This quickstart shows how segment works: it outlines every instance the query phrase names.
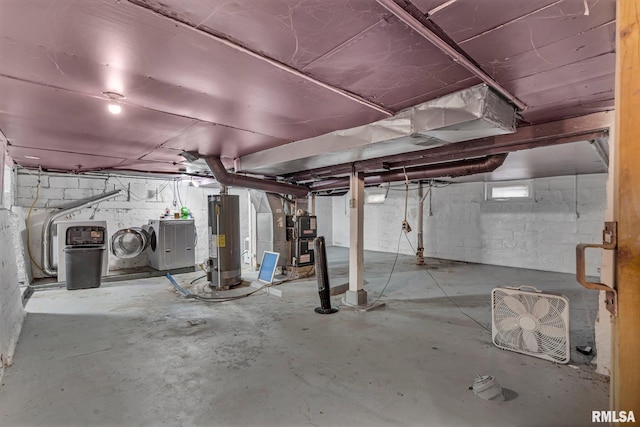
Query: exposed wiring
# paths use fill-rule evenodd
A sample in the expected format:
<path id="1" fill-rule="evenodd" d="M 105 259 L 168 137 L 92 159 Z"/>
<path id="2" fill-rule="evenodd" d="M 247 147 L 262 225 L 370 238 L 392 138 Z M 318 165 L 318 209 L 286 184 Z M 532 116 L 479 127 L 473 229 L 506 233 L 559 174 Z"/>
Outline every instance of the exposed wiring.
<path id="1" fill-rule="evenodd" d="M 387 280 L 381 291 L 375 300 L 371 303 L 363 307 L 354 307 L 348 306 L 346 307 L 354 308 L 358 310 L 366 310 L 374 306 L 380 299 L 384 294 L 385 291 L 390 283 L 393 274 L 396 266 L 399 255 L 400 245 L 401 240 L 404 230 L 401 230 L 400 234 L 398 238 L 396 254 Z"/>
<path id="2" fill-rule="evenodd" d="M 91 220 L 93 220 L 94 219 L 99 207 L 100 203 L 99 201 L 98 203 L 96 203 L 95 207 L 92 213 L 89 218 Z M 107 192 L 108 186 L 108 181 L 109 177 L 107 176 L 102 194 L 104 194 Z"/>
<path id="3" fill-rule="evenodd" d="M 450 186 L 457 183 L 456 182 L 435 180 L 433 180 L 433 179 L 428 181 L 429 182 L 429 186 L 435 188 L 442 188 Z M 405 188 L 394 188 L 390 183 L 389 186 L 389 190 L 392 191 L 403 191 L 404 193 L 406 186 L 406 181 L 405 184 Z M 417 191 L 419 187 L 415 186 L 417 187 L 409 187 L 409 190 L 413 191 Z"/>
<path id="4" fill-rule="evenodd" d="M 420 203 L 423 203 L 425 199 L 428 195 L 430 195 L 432 186 L 430 184 L 429 187 L 427 191 L 422 197 L 420 201 Z"/>
<path id="5" fill-rule="evenodd" d="M 386 188 L 385 195 L 385 200 L 389 195 L 390 187 L 391 187 L 389 182 Z"/>
<path id="6" fill-rule="evenodd" d="M 44 273 L 43 268 L 37 263 L 32 255 L 31 251 L 30 240 L 30 220 L 32 211 L 39 198 L 40 183 L 40 179 L 38 176 L 38 182 L 36 188 L 36 195 L 34 200 L 29 209 L 26 221 L 26 243 L 28 255 L 33 265 L 39 270 Z"/>
<path id="7" fill-rule="evenodd" d="M 491 333 L 491 330 L 469 315 L 463 311 L 459 305 L 448 295 L 428 269 L 425 269 L 426 273 L 432 280 L 440 290 L 443 294 L 460 312 L 462 314 L 471 320 L 478 325 L 483 329 L 490 333 Z"/>
<path id="8" fill-rule="evenodd" d="M 107 182 L 111 178 L 115 179 L 121 188 L 126 191 L 128 195 L 132 197 L 134 201 L 147 201 L 157 196 L 154 196 L 147 197 L 142 197 L 136 194 L 130 190 L 130 186 L 125 185 L 119 178 L 118 176 L 112 175 L 107 176 Z M 165 190 L 165 188 L 173 183 L 173 180 L 167 180 L 162 187 L 156 190 L 156 194 L 161 193 Z"/>
<path id="9" fill-rule="evenodd" d="M 194 279 L 190 282 L 190 284 L 194 284 L 197 281 L 206 277 L 207 277 L 206 273 L 205 275 L 200 276 Z"/>
<path id="10" fill-rule="evenodd" d="M 451 182 L 450 183 L 439 185 L 431 185 L 432 187 L 437 188 L 444 188 L 450 186 L 454 184 L 455 183 Z"/>
<path id="11" fill-rule="evenodd" d="M 286 281 L 286 280 L 271 284 L 267 284 L 260 287 L 252 291 L 245 294 L 235 296 L 223 297 L 205 297 L 195 294 L 193 294 L 180 286 L 173 278 L 170 273 L 166 273 L 166 276 L 173 286 L 184 296 L 189 299 L 193 299 L 204 302 L 208 302 L 212 303 L 233 301 L 245 298 L 255 294 L 267 288 L 282 284 Z"/>
<path id="12" fill-rule="evenodd" d="M 404 223 L 407 223 L 407 217 L 408 203 L 409 185 L 409 181 L 408 176 L 406 172 L 406 170 L 403 166 L 403 172 L 405 176 L 405 194 L 404 215 Z"/>
<path id="13" fill-rule="evenodd" d="M 413 253 L 417 252 L 416 251 L 409 238 L 407 233 L 404 234 L 410 247 L 411 247 Z"/>
<path id="14" fill-rule="evenodd" d="M 432 203 L 432 196 L 433 192 L 431 191 L 432 189 L 432 185 L 430 182 L 429 187 L 428 193 L 429 195 L 429 216 L 433 216 Z"/>

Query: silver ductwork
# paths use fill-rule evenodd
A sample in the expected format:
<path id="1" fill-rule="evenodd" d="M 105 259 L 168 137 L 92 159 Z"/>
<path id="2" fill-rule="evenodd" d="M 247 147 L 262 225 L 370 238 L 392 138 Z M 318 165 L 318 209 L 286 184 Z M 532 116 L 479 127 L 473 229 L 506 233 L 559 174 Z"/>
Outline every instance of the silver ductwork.
<path id="1" fill-rule="evenodd" d="M 51 213 L 43 223 L 42 234 L 42 272 L 49 276 L 57 276 L 57 269 L 52 268 L 51 237 L 51 228 L 54 221 L 62 216 L 80 209 L 90 206 L 94 204 L 117 196 L 122 190 L 115 190 L 110 192 L 75 202 L 65 206 L 58 211 Z"/>
<path id="2" fill-rule="evenodd" d="M 275 181 L 228 173 L 219 157 L 204 157 L 204 159 L 211 170 L 216 180 L 222 185 L 230 187 L 240 187 L 265 191 L 275 193 L 288 194 L 297 197 L 307 197 L 309 190 L 307 187 Z"/>
<path id="3" fill-rule="evenodd" d="M 260 262 L 264 251 L 269 251 L 281 253 L 277 265 L 286 267 L 291 257 L 291 248 L 290 243 L 287 239 L 286 228 L 286 216 L 290 213 L 283 203 L 283 199 L 279 195 L 257 190 L 249 190 L 251 202 L 256 212 L 256 259 Z"/>
<path id="4" fill-rule="evenodd" d="M 516 108 L 486 85 L 482 84 L 406 109 L 387 119 L 350 129 L 342 130 L 276 147 L 242 157 L 236 163 L 236 169 L 246 172 L 269 175 L 285 175 L 294 172 L 412 152 L 453 143 L 515 132 Z"/>
<path id="5" fill-rule="evenodd" d="M 456 177 L 491 172 L 503 164 L 508 154 L 499 154 L 481 158 L 458 161 L 412 168 L 400 169 L 396 169 L 386 172 L 377 172 L 365 174 L 364 181 L 365 185 L 371 185 L 408 180 L 412 181 L 435 178 L 448 177 Z M 349 188 L 349 177 L 344 177 L 315 182 L 309 186 L 314 191 L 321 191 L 335 189 Z"/>
<path id="6" fill-rule="evenodd" d="M 423 19 L 427 17 L 414 5 L 410 1 L 406 1 L 401 4 L 396 0 L 376 0 L 380 5 L 384 7 L 415 31 L 456 62 L 462 66 L 491 87 L 516 106 L 519 110 L 524 110 L 528 107 L 524 103 L 497 82 L 493 77 L 488 74 L 453 42 L 449 43 L 433 31 Z"/>

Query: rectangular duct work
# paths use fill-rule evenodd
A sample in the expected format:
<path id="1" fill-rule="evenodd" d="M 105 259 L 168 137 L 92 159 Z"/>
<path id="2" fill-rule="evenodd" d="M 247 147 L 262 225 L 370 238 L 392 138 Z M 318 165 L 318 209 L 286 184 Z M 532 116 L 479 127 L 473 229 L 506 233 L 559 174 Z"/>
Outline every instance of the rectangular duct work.
<path id="1" fill-rule="evenodd" d="M 242 157 L 236 163 L 236 170 L 267 175 L 282 175 L 299 171 L 399 154 L 447 144 L 515 132 L 516 109 L 486 85 L 482 84 L 401 111 L 393 117 L 369 124 L 345 130 L 340 130 L 316 137 L 298 141 Z"/>

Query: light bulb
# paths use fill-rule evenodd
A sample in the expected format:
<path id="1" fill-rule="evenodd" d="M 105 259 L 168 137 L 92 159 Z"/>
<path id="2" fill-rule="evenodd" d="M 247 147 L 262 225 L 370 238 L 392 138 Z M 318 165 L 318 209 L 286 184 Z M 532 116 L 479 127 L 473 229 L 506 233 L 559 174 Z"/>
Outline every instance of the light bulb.
<path id="1" fill-rule="evenodd" d="M 113 104 L 108 104 L 108 108 L 109 112 L 115 115 L 120 114 L 121 110 L 122 110 L 120 105 L 111 103 Z"/>

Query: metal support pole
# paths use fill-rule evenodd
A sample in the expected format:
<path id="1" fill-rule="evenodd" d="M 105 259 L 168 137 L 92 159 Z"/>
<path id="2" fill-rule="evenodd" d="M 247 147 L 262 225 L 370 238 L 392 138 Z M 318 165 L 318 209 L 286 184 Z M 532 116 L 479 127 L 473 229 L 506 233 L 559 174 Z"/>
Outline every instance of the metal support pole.
<path id="1" fill-rule="evenodd" d="M 418 265 L 424 265 L 424 257 L 423 234 L 423 214 L 424 206 L 423 187 L 423 183 L 419 181 L 418 194 L 419 201 L 418 212 L 418 227 L 417 240 L 416 263 Z"/>

